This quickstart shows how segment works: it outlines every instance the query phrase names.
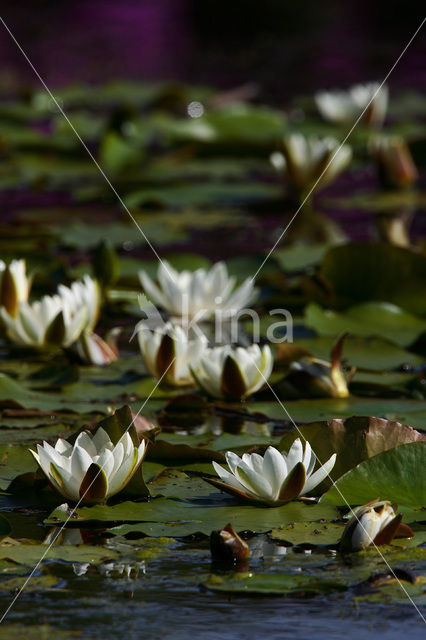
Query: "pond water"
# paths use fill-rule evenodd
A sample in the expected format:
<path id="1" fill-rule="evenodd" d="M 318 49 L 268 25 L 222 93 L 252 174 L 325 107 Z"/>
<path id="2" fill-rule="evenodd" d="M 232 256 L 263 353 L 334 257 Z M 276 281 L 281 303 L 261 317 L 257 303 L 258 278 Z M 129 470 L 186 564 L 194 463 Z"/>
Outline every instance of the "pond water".
<path id="1" fill-rule="evenodd" d="M 170 556 L 161 559 L 145 560 L 136 578 L 134 567 L 132 577 L 113 575 L 100 575 L 93 571 L 85 575 L 76 576 L 71 566 L 58 565 L 48 562 L 43 573 L 55 578 L 57 585 L 49 591 L 31 593 L 31 589 L 17 601 L 1 635 L 5 638 L 25 637 L 23 627 L 8 631 L 8 625 L 50 625 L 50 632 L 45 635 L 39 629 L 39 638 L 55 636 L 58 631 L 81 630 L 82 638 L 105 639 L 120 638 L 154 640 L 159 638 L 183 640 L 191 636 L 215 640 L 248 640 L 255 637 L 266 637 L 275 640 L 299 639 L 306 640 L 314 635 L 321 638 L 339 639 L 343 637 L 395 640 L 400 638 L 402 631 L 414 638 L 423 638 L 423 630 L 417 613 L 408 601 L 397 604 L 383 603 L 355 602 L 344 594 L 312 597 L 250 597 L 215 594 L 200 586 L 211 570 L 210 553 L 206 545 L 176 545 Z M 266 556 L 263 560 L 252 561 L 253 570 L 279 571 L 284 569 L 287 559 L 277 561 Z M 306 565 L 312 565 L 312 558 L 299 553 L 294 569 L 304 573 Z M 8 606 L 10 595 L 2 594 L 0 601 L 2 608 Z"/>

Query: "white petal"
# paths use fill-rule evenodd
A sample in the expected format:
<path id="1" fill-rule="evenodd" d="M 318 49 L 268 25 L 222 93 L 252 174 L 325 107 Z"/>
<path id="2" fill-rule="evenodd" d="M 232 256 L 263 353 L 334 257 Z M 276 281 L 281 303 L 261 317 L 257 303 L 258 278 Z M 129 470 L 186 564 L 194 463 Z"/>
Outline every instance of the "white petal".
<path id="1" fill-rule="evenodd" d="M 131 478 L 133 474 L 137 464 L 138 458 L 138 451 L 134 447 L 130 454 L 124 459 L 122 464 L 118 470 L 111 477 L 109 488 L 109 495 L 111 496 L 119 492 L 127 483 Z"/>
<path id="2" fill-rule="evenodd" d="M 91 437 L 85 430 L 78 435 L 74 446 L 78 446 L 85 449 L 92 458 L 98 454 L 97 448 L 93 442 Z"/>
<path id="3" fill-rule="evenodd" d="M 229 485 L 241 491 L 246 491 L 244 486 L 240 483 L 234 475 L 230 473 L 213 460 L 212 463 L 216 472 L 224 483 Z"/>
<path id="4" fill-rule="evenodd" d="M 318 485 L 328 476 L 330 472 L 333 468 L 336 460 L 336 454 L 333 454 L 328 461 L 307 479 L 301 495 L 305 495 Z"/>
<path id="5" fill-rule="evenodd" d="M 58 453 L 63 454 L 69 453 L 71 452 L 73 447 L 72 446 L 69 442 L 61 438 L 59 438 L 55 445 L 55 449 Z"/>
<path id="6" fill-rule="evenodd" d="M 80 485 L 88 469 L 92 463 L 93 459 L 85 449 L 75 444 L 70 460 L 71 460 L 71 475 L 78 483 Z"/>
<path id="7" fill-rule="evenodd" d="M 265 499 L 270 500 L 274 499 L 274 495 L 271 487 L 266 478 L 254 471 L 243 462 L 241 462 L 239 466 L 236 468 L 235 475 L 242 485 L 251 493 L 255 496 Z"/>
<path id="8" fill-rule="evenodd" d="M 287 465 L 281 453 L 275 448 L 270 446 L 266 451 L 264 456 L 263 473 L 271 487 L 275 499 L 277 499 L 282 485 L 287 475 Z"/>
<path id="9" fill-rule="evenodd" d="M 112 475 L 117 472 L 117 471 L 121 466 L 123 462 L 124 456 L 124 449 L 123 442 L 122 444 L 121 442 L 117 444 L 113 450 L 114 462 L 114 467 L 112 473 Z"/>
<path id="10" fill-rule="evenodd" d="M 102 427 L 98 427 L 91 440 L 93 445 L 95 449 L 95 453 L 99 454 L 102 450 L 107 447 L 111 449 L 112 447 L 112 443 L 110 438 L 106 431 Z"/>
<path id="11" fill-rule="evenodd" d="M 104 449 L 98 458 L 96 462 L 105 474 L 109 484 L 111 475 L 114 468 L 114 462 L 115 462 L 113 454 L 109 449 Z"/>
<path id="12" fill-rule="evenodd" d="M 241 462 L 241 458 L 236 454 L 230 451 L 227 451 L 225 455 L 226 461 L 232 473 L 235 474 L 235 471 L 238 466 Z"/>
<path id="13" fill-rule="evenodd" d="M 303 446 L 300 438 L 297 438 L 293 443 L 286 457 L 287 471 L 289 474 L 296 464 L 303 461 Z"/>

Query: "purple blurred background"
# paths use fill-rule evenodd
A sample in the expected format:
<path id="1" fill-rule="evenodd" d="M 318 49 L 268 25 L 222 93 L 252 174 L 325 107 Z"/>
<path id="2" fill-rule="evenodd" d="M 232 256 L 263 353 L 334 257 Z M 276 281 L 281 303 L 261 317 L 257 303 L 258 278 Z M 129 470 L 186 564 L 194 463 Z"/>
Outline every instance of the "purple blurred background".
<path id="1" fill-rule="evenodd" d="M 319 87 L 346 86 L 354 82 L 383 78 L 423 18 L 421 4 L 413 2 L 346 0 L 311 1 L 259 0 L 115 0 L 34 1 L 28 4 L 4 0 L 1 15 L 48 84 L 56 87 L 75 81 L 101 82 L 108 79 L 125 78 L 156 80 L 175 79 L 196 83 L 213 83 L 224 89 L 246 82 L 259 82 L 264 100 L 279 103 L 298 92 L 309 93 Z M 421 32 L 390 79 L 391 87 L 426 87 L 426 39 Z M 10 68 L 27 82 L 34 82 L 34 76 L 8 35 L 0 24 L 0 52 L 2 72 Z"/>

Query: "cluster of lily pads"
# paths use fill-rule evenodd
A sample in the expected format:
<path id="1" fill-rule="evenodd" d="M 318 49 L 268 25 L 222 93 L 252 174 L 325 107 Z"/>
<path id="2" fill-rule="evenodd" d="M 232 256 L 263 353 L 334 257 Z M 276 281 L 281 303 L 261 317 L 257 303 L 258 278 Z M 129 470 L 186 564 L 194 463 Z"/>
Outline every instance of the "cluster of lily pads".
<path id="1" fill-rule="evenodd" d="M 194 413 L 217 407 L 217 423 L 228 410 L 235 421 L 247 418 L 248 398 L 254 394 L 254 409 L 262 416 L 262 399 L 271 391 L 285 401 L 294 397 L 347 400 L 353 370 L 345 371 L 340 362 L 345 337 L 338 338 L 328 356 L 316 357 L 301 347 L 283 344 L 273 348 L 268 344 L 213 343 L 196 323 L 209 325 L 215 317 L 225 324 L 257 298 L 251 276 L 238 285 L 226 264 L 180 270 L 163 260 L 155 272 L 129 267 L 125 275 L 133 284 L 139 281 L 146 297 L 141 307 L 148 317 L 137 323 L 135 331 L 144 367 L 164 394 L 174 395 L 169 407 L 157 411 L 158 421 L 181 404 L 195 404 Z M 320 507 L 316 502 L 327 481 L 344 478 L 330 489 L 343 492 L 338 506 L 360 505 L 340 535 L 339 549 L 344 552 L 389 543 L 395 537 L 411 537 L 415 533 L 402 523 L 395 505 L 376 496 L 388 497 L 386 483 L 391 475 L 377 473 L 365 489 L 346 495 L 344 474 L 360 462 L 391 447 L 423 437 L 417 432 L 399 437 L 402 425 L 392 430 L 388 423 L 377 429 L 378 445 L 369 443 L 370 427 L 356 432 L 337 420 L 316 432 L 314 424 L 300 430 L 299 438 L 292 429 L 279 443 L 269 437 L 259 446 L 257 439 L 225 442 L 224 455 L 210 452 L 211 474 L 204 468 L 200 482 L 230 494 L 234 500 L 224 504 L 249 503 L 259 515 L 253 531 L 265 522 L 264 531 L 271 529 L 267 513 L 277 513 L 275 526 L 282 525 L 280 509 L 293 506 Z M 95 520 L 104 507 L 103 519 L 108 522 L 129 522 L 124 500 L 130 498 L 133 505 L 152 507 L 151 511 L 137 510 L 134 521 L 151 522 L 163 503 L 166 514 L 161 516 L 178 537 L 180 527 L 172 528 L 178 508 L 182 508 L 182 521 L 186 520 L 183 502 L 175 501 L 173 516 L 167 512 L 172 502 L 156 496 L 148 503 L 142 473 L 150 465 L 150 453 L 162 444 L 152 426 L 137 435 L 131 430 L 134 414 L 114 436 L 103 425 L 77 431 L 77 437 L 60 436 L 53 447 L 47 440 L 31 451 L 41 470 L 31 481 L 38 489 L 42 473 L 56 493 L 72 505 L 57 508 L 47 523 L 52 524 L 75 518 Z M 0 296 L 2 332 L 11 345 L 33 349 L 52 359 L 63 350 L 71 361 L 105 368 L 101 374 L 120 364 L 121 357 L 116 342 L 117 331 L 99 335 L 97 325 L 105 323 L 116 299 L 127 310 L 123 291 L 109 292 L 107 279 L 116 282 L 106 252 L 98 253 L 97 279 L 73 270 L 73 278 L 82 277 L 69 285 L 59 284 L 56 293 L 30 301 L 31 278 L 22 259 L 0 264 Z M 313 99 L 324 121 L 349 127 L 361 116 L 369 152 L 375 160 L 383 184 L 396 189 L 412 185 L 418 174 L 404 138 L 380 132 L 387 112 L 387 88 L 374 84 L 353 88 L 347 92 L 321 92 Z M 314 225 L 317 218 L 310 216 L 310 192 L 331 184 L 348 166 L 355 150 L 330 135 L 318 136 L 305 131 L 286 133 L 273 152 L 267 144 L 264 156 L 283 180 L 288 195 L 305 208 L 299 215 Z M 341 254 L 321 267 L 321 278 L 311 278 L 306 289 L 315 301 L 352 299 L 347 274 L 381 263 L 376 247 L 347 246 L 342 260 Z M 123 182 L 129 205 L 162 201 L 168 189 L 131 191 L 134 166 L 130 141 L 135 135 L 128 121 L 128 128 L 106 134 L 100 148 L 101 158 Z M 330 312 L 311 302 L 305 313 L 305 325 L 314 329 L 326 325 L 326 339 L 354 327 L 356 337 L 374 334 L 366 324 L 396 317 L 399 308 L 385 303 L 362 310 L 368 318 L 356 307 L 351 315 L 343 311 L 345 304 Z M 220 132 L 220 118 L 236 122 L 251 110 L 240 105 L 223 113 L 207 112 L 202 117 L 170 122 L 164 114 L 154 123 L 175 141 L 180 139 L 221 145 L 225 141 Z M 242 550 L 236 532 L 219 515 L 212 526 L 209 519 L 202 529 L 210 531 L 216 526 L 218 545 L 233 549 L 231 557 L 239 559 Z M 268 280 L 281 302 L 285 286 L 281 272 Z M 283 409 L 275 396 L 266 413 L 271 419 L 283 420 Z M 192 440 L 187 429 L 166 462 L 177 466 L 176 450 Z M 167 157 L 160 171 L 177 171 L 186 154 L 177 155 L 177 169 Z M 392 478 L 403 472 L 400 458 L 389 463 Z M 340 448 L 357 450 L 356 455 L 343 463 Z M 384 269 L 388 269 L 388 253 L 393 247 L 383 248 Z M 278 253 L 277 263 L 285 268 L 287 255 Z M 256 135 L 256 127 L 244 128 L 244 136 Z M 148 321 L 155 305 L 155 327 Z M 195 485 L 197 472 L 190 472 L 189 481 Z M 303 286 L 296 267 L 296 288 Z M 133 308 L 131 315 L 140 319 L 140 309 Z M 117 388 L 108 396 L 108 405 L 118 405 L 111 400 Z M 64 241 L 74 233 L 64 228 Z M 115 166 L 116 158 L 125 158 L 123 165 Z M 411 332 L 402 347 L 413 342 Z M 303 512 L 299 519 L 317 517 Z M 320 410 L 315 406 L 313 416 L 320 418 Z M 101 385 L 90 393 L 103 393 Z M 186 330 L 185 319 L 190 321 L 191 331 Z M 180 475 L 176 484 L 185 483 Z M 251 526 L 236 526 L 241 531 Z"/>
<path id="2" fill-rule="evenodd" d="M 242 399 L 263 387 L 272 372 L 273 356 L 270 347 L 254 345 L 234 348 L 230 345 L 209 348 L 205 334 L 190 341 L 179 323 L 184 302 L 190 319 L 202 312 L 209 317 L 218 310 L 227 318 L 253 299 L 253 287 L 251 279 L 235 289 L 235 279 L 229 278 L 224 263 L 218 263 L 210 271 L 176 272 L 167 262 L 159 266 L 157 285 L 144 273 L 139 274 L 145 291 L 172 318 L 159 329 L 138 328 L 139 343 L 147 370 L 157 378 L 175 386 L 197 384 L 212 397 Z M 45 296 L 39 301 L 28 303 L 30 284 L 24 261 L 15 259 L 9 266 L 2 264 L 0 287 L 2 306 L 0 310 L 8 338 L 18 344 L 41 349 L 68 348 L 74 345 L 85 361 L 105 365 L 115 358 L 103 357 L 111 349 L 94 331 L 100 308 L 100 288 L 89 275 L 68 287 L 60 285 L 56 296 Z M 47 441 L 37 447 L 37 452 L 31 451 L 52 487 L 69 501 L 91 503 L 102 502 L 117 494 L 130 482 L 142 463 L 148 443 L 144 438 L 136 447 L 127 429 L 115 445 L 103 428 L 99 427 L 93 436 L 85 430 L 81 432 L 73 445 L 60 437 L 53 448 Z M 225 454 L 229 470 L 212 461 L 220 480 L 205 478 L 210 484 L 241 499 L 270 506 L 278 506 L 307 495 L 328 476 L 336 461 L 336 453 L 315 471 L 317 459 L 307 440 L 304 448 L 301 439 L 297 437 L 286 455 L 270 445 L 262 456 L 257 453 L 245 453 L 241 458 L 230 450 Z M 399 530 L 400 521 L 389 502 L 376 501 L 361 508 L 345 530 L 341 548 L 360 549 L 373 542 L 388 541 L 395 535 L 412 535 L 411 529 Z"/>

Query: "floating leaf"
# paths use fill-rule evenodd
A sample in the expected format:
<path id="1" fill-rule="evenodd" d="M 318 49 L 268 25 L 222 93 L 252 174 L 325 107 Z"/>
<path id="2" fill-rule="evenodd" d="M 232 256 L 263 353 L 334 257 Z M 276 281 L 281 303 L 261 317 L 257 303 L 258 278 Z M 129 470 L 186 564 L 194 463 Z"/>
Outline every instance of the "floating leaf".
<path id="1" fill-rule="evenodd" d="M 409 423 L 419 428 L 424 428 L 426 414 L 423 401 L 413 399 L 371 398 L 363 398 L 351 396 L 347 398 L 326 398 L 285 401 L 281 405 L 275 401 L 267 402 L 251 402 L 250 411 L 265 415 L 265 419 L 282 421 L 292 429 L 293 421 L 297 424 L 312 422 L 316 420 L 331 420 L 336 417 L 345 418 L 353 416 L 376 416 L 405 423 Z"/>
<path id="2" fill-rule="evenodd" d="M 53 626 L 46 624 L 39 625 L 19 624 L 9 624 L 3 621 L 2 626 L 2 636 L 3 640 L 16 640 L 16 638 L 25 638 L 25 640 L 44 640 L 53 637 L 57 640 L 90 640 L 91 637 L 80 631 L 64 630 L 59 629 L 57 625 Z M 10 587 L 12 592 L 20 586 L 15 583 L 14 587 Z M 41 585 L 46 585 L 46 581 L 41 580 Z M 49 582 L 54 586 L 53 580 Z"/>
<path id="3" fill-rule="evenodd" d="M 320 522 L 295 522 L 271 531 L 270 536 L 273 540 L 277 540 L 290 543 L 294 545 L 306 544 L 317 545 L 328 545 L 335 544 L 339 541 L 344 529 L 344 525 Z"/>
<path id="4" fill-rule="evenodd" d="M 361 462 L 378 454 L 403 444 L 414 442 L 426 441 L 426 436 L 406 425 L 384 419 L 371 417 L 352 417 L 345 420 L 338 419 L 333 420 L 329 423 L 314 423 L 302 425 L 297 432 L 293 432 L 284 436 L 281 441 L 278 448 L 285 451 L 289 450 L 295 438 L 299 436 L 309 441 L 316 455 L 323 464 L 333 453 L 337 454 L 336 463 L 329 475 L 335 480 Z"/>
<path id="5" fill-rule="evenodd" d="M 372 302 L 359 305 L 349 308 L 343 313 L 323 309 L 314 303 L 309 304 L 305 311 L 305 319 L 307 326 L 315 330 L 318 334 L 333 337 L 345 331 L 353 335 L 364 337 L 375 336 L 381 336 L 402 347 L 411 345 L 426 329 L 426 322 L 395 305 L 387 303 Z"/>
<path id="6" fill-rule="evenodd" d="M 348 588 L 344 582 L 333 578 L 323 579 L 312 576 L 279 573 L 269 574 L 238 573 L 230 576 L 211 575 L 208 580 L 204 583 L 205 587 L 216 592 L 222 592 L 237 595 L 287 595 L 310 596 L 317 594 L 328 594 L 337 591 L 344 591 Z"/>
<path id="7" fill-rule="evenodd" d="M 345 364 L 366 370 L 383 372 L 398 368 L 417 367 L 422 366 L 424 360 L 421 356 L 405 350 L 396 344 L 381 338 L 359 337 L 349 334 L 346 338 L 342 359 Z M 298 338 L 295 346 L 306 349 L 316 357 L 326 360 L 329 358 L 332 345 L 335 339 L 334 329 L 338 329 L 337 313 L 320 310 L 319 315 L 313 314 L 309 316 L 315 324 L 315 330 L 322 335 L 310 338 Z M 332 314 L 337 324 L 333 328 L 327 324 Z M 329 330 L 331 335 L 327 337 L 325 335 Z M 346 323 L 342 317 L 342 326 Z M 315 305 L 309 305 L 310 310 Z M 411 335 L 406 338 L 411 341 Z M 324 313 L 324 319 L 320 319 Z"/>
<path id="8" fill-rule="evenodd" d="M 208 499 L 204 497 L 187 501 L 169 498 L 159 498 L 140 503 L 126 502 L 111 506 L 100 506 L 77 509 L 76 516 L 78 522 L 137 523 L 133 525 L 129 524 L 114 528 L 110 531 L 117 535 L 124 535 L 130 532 L 141 532 L 153 536 L 160 535 L 185 536 L 199 532 L 207 535 L 230 522 L 237 532 L 245 530 L 264 532 L 288 522 L 337 517 L 337 513 L 333 507 L 295 502 L 290 503 L 282 507 L 272 508 L 239 505 L 236 501 L 223 496 L 219 493 L 212 493 Z M 65 521 L 66 517 L 62 510 L 55 510 L 46 521 L 50 524 L 57 524 Z"/>
<path id="9" fill-rule="evenodd" d="M 41 559 L 50 561 L 55 560 L 70 562 L 81 562 L 98 563 L 108 559 L 118 558 L 119 556 L 117 552 L 108 548 L 81 544 L 82 545 L 63 545 L 50 547 L 46 544 L 5 544 L 4 542 L 0 544 L 0 559 L 8 559 L 20 564 L 24 564 L 32 567 L 36 565 Z"/>
<path id="10" fill-rule="evenodd" d="M 12 480 L 17 476 L 24 473 L 33 472 L 37 470 L 37 464 L 26 446 L 9 444 L 0 446 L 0 489 L 6 489 Z"/>
<path id="11" fill-rule="evenodd" d="M 376 243 L 350 243 L 330 249 L 322 261 L 318 276 L 329 294 L 327 298 L 340 308 L 367 301 L 388 301 L 413 313 L 421 314 L 426 312 L 426 301 L 417 293 L 425 288 L 426 280 L 426 257 L 420 253 L 388 244 Z"/>
<path id="12" fill-rule="evenodd" d="M 426 465 L 426 442 L 415 442 L 396 447 L 366 460 L 344 475 L 322 496 L 321 501 L 327 504 L 342 505 L 362 505 L 377 497 L 402 505 L 418 508 L 426 506 L 426 478 L 424 472 Z"/>

